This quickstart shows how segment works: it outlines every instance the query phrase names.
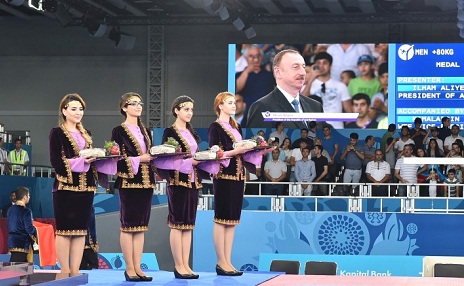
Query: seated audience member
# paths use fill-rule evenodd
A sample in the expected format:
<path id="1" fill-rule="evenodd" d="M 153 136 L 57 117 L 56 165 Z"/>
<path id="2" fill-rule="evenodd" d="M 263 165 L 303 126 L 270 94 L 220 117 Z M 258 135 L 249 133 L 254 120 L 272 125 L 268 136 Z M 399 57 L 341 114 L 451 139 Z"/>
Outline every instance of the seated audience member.
<path id="1" fill-rule="evenodd" d="M 271 137 L 269 140 L 269 145 L 275 147 L 275 149 L 279 150 L 279 138 L 277 137 Z M 285 153 L 280 150 L 279 160 L 284 162 L 285 160 Z M 267 156 L 266 161 L 272 161 L 272 153 L 268 153 Z"/>
<path id="2" fill-rule="evenodd" d="M 456 185 L 460 183 L 459 182 L 456 177 L 456 173 L 454 169 L 450 169 L 449 171 L 448 169 L 448 178 L 445 179 L 444 182 L 447 186 L 448 185 L 445 189 L 444 193 L 445 197 L 460 197 L 460 186 L 458 186 Z"/>
<path id="3" fill-rule="evenodd" d="M 303 195 L 307 196 L 311 196 L 312 186 L 310 183 L 316 178 L 316 173 L 315 164 L 309 157 L 310 152 L 309 148 L 306 147 L 302 149 L 302 159 L 296 162 L 295 167 L 295 177 L 297 182 L 301 182 L 301 190 Z"/>
<path id="4" fill-rule="evenodd" d="M 345 128 L 354 128 L 352 129 L 359 128 L 363 129 L 370 128 L 377 128 L 378 122 L 374 120 L 369 117 L 370 99 L 368 95 L 363 93 L 356 93 L 352 98 L 352 109 L 354 113 L 358 113 L 357 121 L 351 122 L 345 124 Z"/>
<path id="5" fill-rule="evenodd" d="M 313 182 L 327 182 L 328 168 L 328 159 L 324 156 L 322 154 L 324 150 L 322 144 L 316 144 L 313 150 L 315 155 L 310 159 L 314 162 L 316 171 L 316 177 Z M 314 184 L 313 187 L 312 194 L 318 196 L 328 196 L 328 184 Z"/>
<path id="6" fill-rule="evenodd" d="M 430 157 L 442 157 L 443 155 L 443 150 L 440 149 L 437 140 L 434 138 L 430 138 L 430 140 L 428 140 L 427 149 L 427 156 Z"/>
<path id="7" fill-rule="evenodd" d="M 284 182 L 286 178 L 287 174 L 287 166 L 283 161 L 279 160 L 280 150 L 277 148 L 272 151 L 272 160 L 265 163 L 264 169 L 265 173 L 266 181 L 271 182 Z M 268 195 L 283 195 L 284 190 L 286 185 L 282 184 L 266 184 L 264 188 L 263 194 Z"/>
<path id="8" fill-rule="evenodd" d="M 462 151 L 458 143 L 454 142 L 456 143 L 452 143 L 452 147 L 448 154 L 447 155 L 448 158 L 462 158 Z M 446 172 L 451 169 L 454 169 L 455 171 L 455 176 L 456 178 L 459 182 L 460 184 L 462 181 L 462 171 L 461 171 L 464 166 L 464 165 L 456 164 L 451 164 L 447 166 L 446 171 Z"/>
<path id="9" fill-rule="evenodd" d="M 456 140 L 457 139 L 464 141 L 464 138 L 459 135 L 459 132 L 460 130 L 458 125 L 454 124 L 451 128 L 451 135 L 445 138 L 444 143 L 444 148 L 446 155 L 452 149 L 452 145 Z"/>
<path id="10" fill-rule="evenodd" d="M 367 183 L 373 183 L 376 185 L 371 185 L 372 191 L 372 196 L 388 196 L 388 186 L 386 183 L 390 182 L 391 174 L 391 168 L 388 162 L 383 160 L 383 153 L 381 149 L 376 149 L 375 152 L 374 160 L 367 163 L 366 170 Z"/>

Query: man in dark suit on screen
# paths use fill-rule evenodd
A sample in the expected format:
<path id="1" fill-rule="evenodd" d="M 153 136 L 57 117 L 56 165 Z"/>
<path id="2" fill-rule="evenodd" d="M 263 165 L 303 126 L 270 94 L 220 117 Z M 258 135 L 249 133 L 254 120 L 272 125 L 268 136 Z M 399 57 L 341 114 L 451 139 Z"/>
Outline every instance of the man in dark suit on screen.
<path id="1" fill-rule="evenodd" d="M 283 50 L 276 55 L 273 62 L 274 76 L 276 80 L 277 86 L 273 91 L 252 104 L 248 112 L 246 124 L 246 128 L 272 128 L 275 122 L 269 121 L 265 123 L 261 112 L 292 112 L 307 113 L 322 112 L 322 105 L 318 102 L 312 99 L 300 95 L 299 93 L 305 82 L 305 63 L 303 58 L 296 50 Z M 301 121 L 290 121 L 285 123 L 286 128 L 297 129 L 307 128 L 306 122 Z"/>

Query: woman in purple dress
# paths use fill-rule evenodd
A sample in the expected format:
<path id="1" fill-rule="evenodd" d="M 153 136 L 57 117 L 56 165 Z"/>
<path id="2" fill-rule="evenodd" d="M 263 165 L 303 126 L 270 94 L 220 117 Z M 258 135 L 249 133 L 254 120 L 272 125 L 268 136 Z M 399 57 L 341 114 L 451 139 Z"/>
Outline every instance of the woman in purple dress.
<path id="1" fill-rule="evenodd" d="M 189 257 L 191 246 L 192 230 L 194 229 L 198 202 L 198 189 L 202 188 L 201 180 L 197 164 L 200 163 L 192 158 L 184 160 L 178 171 L 169 171 L 168 184 L 168 200 L 169 212 L 167 221 L 168 225 L 171 229 L 170 234 L 170 241 L 171 249 L 175 264 L 175 269 L 174 273 L 176 278 L 185 279 L 197 279 L 199 276 L 193 272 L 189 265 Z M 182 152 L 186 152 L 193 156 L 198 149 L 198 145 L 200 138 L 190 123 L 193 113 L 194 101 L 189 97 L 184 95 L 175 99 L 172 106 L 172 114 L 176 119 L 173 125 L 165 129 L 163 136 L 162 142 L 165 142 L 170 137 L 174 138 L 180 145 Z"/>
<path id="2" fill-rule="evenodd" d="M 50 133 L 49 140 L 50 161 L 56 173 L 53 189 L 53 204 L 56 223 L 56 250 L 61 269 L 61 273 L 73 276 L 78 274 L 84 248 L 88 222 L 95 192 L 97 191 L 96 181 L 98 174 L 94 162 L 96 158 L 88 157 L 79 157 L 79 151 L 85 148 L 90 148 L 92 144 L 92 139 L 89 133 L 83 126 L 81 122 L 86 105 L 83 99 L 77 94 L 68 94 L 61 101 L 59 107 L 59 127 L 53 128 Z"/>
<path id="3" fill-rule="evenodd" d="M 249 171 L 255 174 L 255 166 L 261 164 L 262 155 L 258 152 L 254 151 L 244 154 L 253 148 L 233 148 L 233 143 L 242 140 L 241 127 L 232 117 L 235 113 L 236 108 L 234 95 L 228 92 L 221 92 L 216 97 L 214 103 L 214 108 L 219 118 L 209 126 L 208 134 L 209 146 L 218 145 L 224 152 L 224 156 L 231 157 L 230 163 L 227 167 L 221 166 L 219 172 L 215 175 L 213 180 L 214 200 L 214 219 L 213 238 L 218 261 L 216 267 L 216 271 L 218 275 L 232 276 L 238 276 L 244 273 L 235 269 L 231 262 L 231 256 L 234 237 L 235 226 L 239 224 L 240 220 L 243 199 L 245 174 L 244 169 L 245 163 Z M 247 164 L 248 159 L 251 163 Z"/>
<path id="4" fill-rule="evenodd" d="M 127 281 L 151 281 L 152 277 L 146 276 L 140 266 L 143 252 L 144 242 L 144 232 L 148 230 L 148 226 L 150 215 L 153 190 L 155 187 L 155 175 L 152 164 L 150 163 L 151 157 L 148 152 L 152 141 L 150 133 L 142 123 L 140 117 L 142 113 L 143 102 L 141 96 L 136 93 L 131 92 L 122 95 L 120 103 L 120 112 L 125 117 L 125 121 L 121 124 L 113 129 L 112 134 L 112 141 L 114 141 L 119 145 L 123 159 L 117 162 L 117 178 L 115 182 L 115 188 L 119 188 L 120 208 L 120 243 L 126 265 L 125 277 Z"/>

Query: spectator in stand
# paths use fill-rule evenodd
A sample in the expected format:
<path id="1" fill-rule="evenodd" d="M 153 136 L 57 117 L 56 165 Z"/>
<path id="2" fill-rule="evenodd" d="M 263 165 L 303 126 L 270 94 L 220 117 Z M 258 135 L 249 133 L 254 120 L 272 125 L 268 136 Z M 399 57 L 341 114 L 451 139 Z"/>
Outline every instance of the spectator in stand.
<path id="1" fill-rule="evenodd" d="M 322 149 L 321 151 L 321 155 L 325 157 L 328 161 L 329 164 L 332 160 L 329 153 L 326 150 Z M 314 141 L 314 146 L 317 145 L 321 145 L 322 147 L 322 140 L 319 138 L 315 138 Z M 316 156 L 316 151 L 315 153 L 314 147 L 310 152 L 310 156 L 311 158 L 315 156 Z"/>
<path id="2" fill-rule="evenodd" d="M 14 191 L 13 190 L 10 194 L 10 201 L 12 201 L 6 204 L 6 205 L 2 207 L 2 217 L 6 218 L 7 216 L 8 210 L 11 206 L 15 205 L 16 201 L 16 192 Z"/>
<path id="3" fill-rule="evenodd" d="M 403 156 L 397 160 L 395 167 L 395 176 L 403 185 L 398 185 L 398 196 L 403 197 L 407 196 L 407 188 L 406 184 L 410 185 L 411 184 L 417 184 L 417 174 L 422 172 L 427 169 L 427 165 L 417 164 L 404 164 L 404 158 L 410 157 L 414 157 L 412 153 L 413 153 L 414 144 L 408 144 L 404 146 Z M 421 168 L 418 172 L 419 166 Z"/>
<path id="4" fill-rule="evenodd" d="M 301 94 L 307 96 L 312 95 L 319 96 L 322 100 L 323 109 L 325 113 L 334 113 L 351 112 L 351 99 L 347 86 L 340 81 L 331 78 L 330 71 L 333 59 L 331 55 L 326 52 L 321 52 L 316 55 L 314 59 L 315 62 L 309 74 L 308 83 L 310 86 L 310 90 L 306 89 Z M 342 129 L 344 124 L 340 121 L 327 121 L 327 123 L 338 129 Z"/>
<path id="5" fill-rule="evenodd" d="M 358 133 L 350 133 L 350 144 L 347 145 L 341 155 L 340 159 L 345 160 L 345 166 L 343 180 L 344 183 L 359 183 L 361 178 L 362 170 L 362 160 L 364 159 L 364 155 L 361 147 L 357 144 L 359 136 Z"/>
<path id="6" fill-rule="evenodd" d="M 450 121 L 451 123 L 450 118 L 445 116 L 446 117 L 442 117 L 441 122 L 442 122 L 442 126 L 439 130 L 439 134 L 438 137 L 443 141 L 445 141 L 446 137 L 451 136 Z"/>
<path id="7" fill-rule="evenodd" d="M 327 179 L 328 182 L 334 182 L 338 172 L 340 168 L 339 160 L 338 159 L 339 145 L 337 142 L 336 138 L 334 138 L 331 134 L 331 126 L 326 124 L 323 128 L 323 132 L 324 136 L 322 139 L 322 145 L 324 148 L 324 150 L 328 152 L 331 159 L 329 163 L 329 173 Z"/>
<path id="8" fill-rule="evenodd" d="M 355 78 L 356 78 L 356 75 L 354 71 L 352 70 L 344 70 L 341 74 L 340 79 L 341 77 L 341 82 L 348 86 L 350 81 Z"/>
<path id="9" fill-rule="evenodd" d="M 458 125 L 454 124 L 451 128 L 451 135 L 445 138 L 444 143 L 444 149 L 446 154 L 451 151 L 452 145 L 456 140 L 457 139 L 464 141 L 464 138 L 459 135 L 459 132 L 460 130 Z"/>
<path id="10" fill-rule="evenodd" d="M 316 137 L 317 129 L 317 123 L 314 121 L 310 121 L 308 125 L 309 129 L 308 130 L 308 138 L 313 141 L 313 143 L 311 147 L 310 145 L 311 149 L 314 145 L 314 140 L 317 136 Z"/>
<path id="11" fill-rule="evenodd" d="M 301 183 L 301 191 L 304 196 L 311 196 L 312 188 L 312 184 L 310 184 L 316 177 L 316 170 L 314 161 L 309 158 L 310 152 L 309 148 L 305 147 L 306 148 L 302 148 L 302 159 L 295 162 L 295 175 L 296 181 Z"/>
<path id="12" fill-rule="evenodd" d="M 417 182 L 420 183 L 428 183 L 427 179 L 428 180 L 430 180 L 430 177 L 432 170 L 435 170 L 435 174 L 438 180 L 441 181 L 445 179 L 446 177 L 438 168 L 438 166 L 434 164 L 427 164 L 427 169 L 424 170 L 424 171 L 417 174 Z M 429 188 L 426 186 L 421 186 L 419 187 L 420 191 L 420 196 L 429 196 Z M 416 151 L 417 157 L 427 157 L 427 155 L 424 150 L 424 149 L 420 148 L 416 148 Z"/>
<path id="13" fill-rule="evenodd" d="M 292 151 L 292 153 L 290 159 L 291 171 L 290 178 L 290 182 L 294 182 L 296 181 L 295 174 L 295 163 L 303 158 L 302 151 L 304 148 L 308 148 L 308 145 L 306 141 L 303 140 L 299 142 L 299 148 L 294 148 Z"/>
<path id="14" fill-rule="evenodd" d="M 316 144 L 313 151 L 315 155 L 310 160 L 314 161 L 316 172 L 316 177 L 313 182 L 326 182 L 328 173 L 328 166 L 329 164 L 327 158 L 322 155 L 322 152 L 325 151 L 322 145 Z M 328 194 L 328 184 L 319 185 L 314 183 L 312 192 L 314 195 L 318 195 L 327 196 Z"/>
<path id="15" fill-rule="evenodd" d="M 266 181 L 271 182 L 284 182 L 287 176 L 287 167 L 285 163 L 279 159 L 281 151 L 277 148 L 272 151 L 272 160 L 266 162 L 264 168 L 265 173 Z M 285 186 L 284 184 L 266 184 L 263 193 L 265 195 L 283 195 L 284 190 Z"/>
<path id="16" fill-rule="evenodd" d="M 287 174 L 286 181 L 289 181 L 290 179 L 291 168 L 290 159 L 292 155 L 291 142 L 292 141 L 288 138 L 285 138 L 283 142 L 280 147 L 281 153 L 282 151 L 285 155 L 284 163 L 285 162 L 287 166 Z"/>
<path id="17" fill-rule="evenodd" d="M 390 124 L 388 127 L 387 131 L 383 136 L 380 143 L 380 148 L 383 152 L 386 150 L 387 144 L 387 139 L 391 137 L 395 134 L 396 130 L 396 125 L 394 124 Z"/>
<path id="18" fill-rule="evenodd" d="M 352 108 L 354 113 L 359 113 L 356 122 L 350 122 L 345 125 L 345 128 L 359 128 L 364 129 L 377 128 L 378 122 L 374 120 L 369 117 L 370 99 L 368 95 L 361 93 L 357 93 L 352 98 Z"/>
<path id="19" fill-rule="evenodd" d="M 437 136 L 439 136 L 439 132 L 438 128 L 434 127 L 435 126 L 430 126 L 428 129 L 427 133 L 423 141 L 424 146 L 428 146 L 431 139 L 432 140 L 433 139 L 437 145 L 438 148 L 440 149 L 441 153 L 444 153 L 443 141 Z M 430 132 L 432 136 L 430 137 L 429 138 Z"/>
<path id="20" fill-rule="evenodd" d="M 288 138 L 287 134 L 284 131 L 284 123 L 282 122 L 277 122 L 275 125 L 275 127 L 276 131 L 272 132 L 269 136 L 269 138 L 273 138 L 274 137 L 279 139 L 279 142 L 283 143 L 285 138 Z"/>
<path id="21" fill-rule="evenodd" d="M 360 76 L 350 81 L 348 87 L 350 95 L 353 96 L 359 93 L 367 94 L 371 99 L 374 94 L 378 93 L 381 89 L 381 85 L 379 80 L 374 76 L 373 70 L 373 66 L 374 60 L 370 55 L 364 55 L 358 58 L 358 69 L 360 73 Z"/>
<path id="22" fill-rule="evenodd" d="M 400 139 L 396 138 L 393 140 L 395 141 L 394 150 L 398 157 L 398 158 L 402 156 L 402 153 L 405 145 L 409 144 L 413 144 L 414 146 L 414 141 L 411 139 L 410 138 L 409 127 L 405 125 L 403 125 L 401 129 L 401 135 L 402 135 Z"/>
<path id="23" fill-rule="evenodd" d="M 444 192 L 445 197 L 460 197 L 460 186 L 457 186 L 458 183 L 459 185 L 459 181 L 456 177 L 456 173 L 454 169 L 450 169 L 449 171 L 448 169 L 448 178 L 446 178 L 443 183 L 450 186 L 445 187 L 445 194 Z"/>
<path id="24" fill-rule="evenodd" d="M 388 164 L 389 163 L 391 170 L 390 174 L 394 174 L 394 168 L 396 164 L 396 155 L 393 148 L 395 143 L 394 139 L 395 138 L 391 137 L 387 139 L 387 142 L 385 150 L 385 160 Z M 396 177 L 392 175 L 391 177 L 391 181 L 392 183 L 396 183 L 397 182 L 397 178 Z"/>
<path id="25" fill-rule="evenodd" d="M 235 121 L 236 119 L 237 123 L 242 124 L 243 120 L 246 116 L 245 117 L 246 107 L 247 107 L 245 101 L 244 103 L 243 96 L 240 94 L 235 94 L 236 106 L 235 117 Z"/>
<path id="26" fill-rule="evenodd" d="M 308 137 L 308 129 L 306 128 L 302 128 L 300 132 L 301 137 L 293 142 L 291 148 L 294 149 L 300 148 L 300 142 L 302 141 L 306 142 L 307 146 L 310 146 L 310 150 L 313 145 L 314 145 L 313 140 Z"/>
<path id="27" fill-rule="evenodd" d="M 444 151 L 440 150 L 438 143 L 437 142 L 438 137 L 437 139 L 433 138 L 430 138 L 427 149 L 427 156 L 430 157 L 441 157 L 443 156 L 443 152 Z"/>
<path id="28" fill-rule="evenodd" d="M 275 86 L 275 80 L 273 74 L 265 69 L 262 65 L 263 54 L 261 48 L 257 45 L 253 44 L 248 47 L 245 56 L 249 65 L 241 72 L 236 73 L 236 92 L 242 95 L 247 106 L 251 106 L 254 102 L 267 94 L 273 90 Z"/>
<path id="29" fill-rule="evenodd" d="M 369 162 L 375 159 L 376 148 L 375 147 L 376 142 L 374 136 L 370 135 L 368 135 L 365 139 L 365 143 L 362 147 L 362 151 L 364 154 L 364 158 L 362 162 L 362 173 L 361 182 L 365 182 L 367 181 L 366 172 L 366 167 Z"/>
<path id="30" fill-rule="evenodd" d="M 275 148 L 275 149 L 279 150 L 279 146 L 280 146 L 279 142 L 279 138 L 275 137 L 274 138 L 270 137 L 268 145 L 270 146 L 274 146 Z M 285 153 L 281 151 L 280 150 L 280 154 L 278 159 L 284 162 L 285 158 Z M 272 161 L 273 159 L 273 155 L 272 153 L 268 153 L 265 161 Z"/>
<path id="31" fill-rule="evenodd" d="M 462 158 L 462 150 L 458 143 L 456 143 L 456 142 L 452 144 L 452 148 L 446 157 L 451 158 Z M 461 184 L 462 181 L 462 168 L 464 168 L 464 165 L 456 164 L 451 164 L 447 166 L 446 172 L 450 170 L 451 169 L 455 169 L 455 170 L 456 177 Z"/>
<path id="32" fill-rule="evenodd" d="M 27 166 L 29 162 L 29 156 L 27 151 L 22 149 L 22 139 L 18 138 L 16 139 L 15 140 L 15 149 L 11 151 L 10 152 L 8 158 L 8 163 L 9 163 L 13 164 L 8 168 L 12 171 L 10 173 L 11 175 L 22 176 L 26 176 L 27 174 Z"/>
<path id="33" fill-rule="evenodd" d="M 366 45 L 362 44 L 354 44 L 348 43 L 346 44 L 333 44 L 328 47 L 327 51 L 333 58 L 333 63 L 331 69 L 331 77 L 337 80 L 340 80 L 341 72 L 347 70 L 351 70 L 355 72 L 358 77 L 359 73 L 357 66 L 357 61 L 360 56 L 367 54 L 371 54 L 370 50 Z"/>
<path id="34" fill-rule="evenodd" d="M 383 160 L 383 151 L 379 149 L 375 149 L 375 155 L 373 160 L 367 163 L 366 170 L 367 183 L 372 183 L 376 184 L 371 186 L 372 190 L 372 196 L 388 196 L 388 187 L 385 183 L 389 182 L 391 177 L 391 168 L 388 162 Z"/>
<path id="35" fill-rule="evenodd" d="M 370 117 L 374 119 L 378 122 L 387 117 L 388 113 L 388 64 L 389 63 L 385 62 L 379 65 L 378 72 L 378 79 L 381 85 L 381 88 L 379 92 L 374 94 L 372 98 L 371 103 Z"/>
<path id="36" fill-rule="evenodd" d="M 429 191 L 427 193 L 428 197 L 437 197 L 437 187 L 438 189 L 437 183 L 441 182 L 438 176 L 437 169 L 434 168 L 430 170 L 429 175 L 425 180 L 424 183 L 426 183 L 430 184 L 427 191 Z"/>
<path id="37" fill-rule="evenodd" d="M 235 64 L 235 71 L 236 73 L 241 72 L 247 67 L 248 63 L 245 57 L 242 53 L 242 44 L 238 44 L 236 45 Z"/>
<path id="38" fill-rule="evenodd" d="M 3 148 L 3 139 L 4 138 L 0 137 L 0 176 L 3 175 L 7 175 L 9 172 L 8 158 L 8 154 L 7 150 Z"/>
<path id="39" fill-rule="evenodd" d="M 410 130 L 410 137 L 414 142 L 416 148 L 422 148 L 424 147 L 424 143 L 423 142 L 426 138 L 427 131 L 426 133 L 425 129 L 421 128 L 422 123 L 422 119 L 418 117 L 414 119 L 414 128 Z"/>

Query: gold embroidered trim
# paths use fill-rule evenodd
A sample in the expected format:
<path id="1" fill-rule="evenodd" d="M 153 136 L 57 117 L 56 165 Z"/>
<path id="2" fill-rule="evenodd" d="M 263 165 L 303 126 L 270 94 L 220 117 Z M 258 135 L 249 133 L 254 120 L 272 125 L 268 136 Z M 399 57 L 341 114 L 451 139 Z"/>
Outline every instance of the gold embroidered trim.
<path id="1" fill-rule="evenodd" d="M 148 226 L 137 226 L 135 227 L 120 227 L 120 230 L 123 232 L 137 232 L 148 231 Z"/>
<path id="2" fill-rule="evenodd" d="M 18 252 L 25 253 L 29 253 L 29 251 L 24 248 L 9 248 L 8 250 L 11 252 Z"/>
<path id="3" fill-rule="evenodd" d="M 55 233 L 56 235 L 67 236 L 83 236 L 87 235 L 87 230 L 56 230 Z"/>
<path id="4" fill-rule="evenodd" d="M 213 222 L 220 224 L 229 225 L 238 225 L 240 222 L 240 220 L 229 220 L 215 218 L 214 217 Z"/>
<path id="5" fill-rule="evenodd" d="M 170 224 L 169 222 L 167 223 L 169 228 L 173 229 L 186 230 L 192 230 L 196 227 L 194 225 L 190 225 L 174 224 Z"/>
<path id="6" fill-rule="evenodd" d="M 220 163 L 220 169 L 218 173 L 214 175 L 214 178 L 220 179 L 233 180 L 238 181 L 245 180 L 245 175 L 243 171 L 243 159 L 241 154 L 239 154 L 234 156 L 236 160 L 236 171 L 235 175 L 225 174 L 222 173 L 224 167 Z M 236 141 L 235 137 L 232 132 L 229 131 L 222 123 L 218 118 L 216 121 L 231 139 L 234 144 Z M 224 146 L 220 143 L 220 148 L 225 151 Z"/>
<path id="7" fill-rule="evenodd" d="M 97 191 L 97 187 L 95 186 L 87 186 L 85 183 L 85 188 L 81 188 L 81 185 L 77 186 L 72 185 L 68 184 L 63 184 L 62 182 L 58 182 L 58 190 L 64 190 L 78 192 L 95 192 Z"/>
<path id="8" fill-rule="evenodd" d="M 78 155 L 80 150 L 77 144 L 77 143 L 69 132 L 65 127 L 64 124 L 61 124 L 60 127 L 62 130 L 64 134 L 67 138 L 73 148 L 75 155 L 73 158 L 77 158 Z M 86 148 L 87 146 L 87 140 L 86 142 Z"/>

